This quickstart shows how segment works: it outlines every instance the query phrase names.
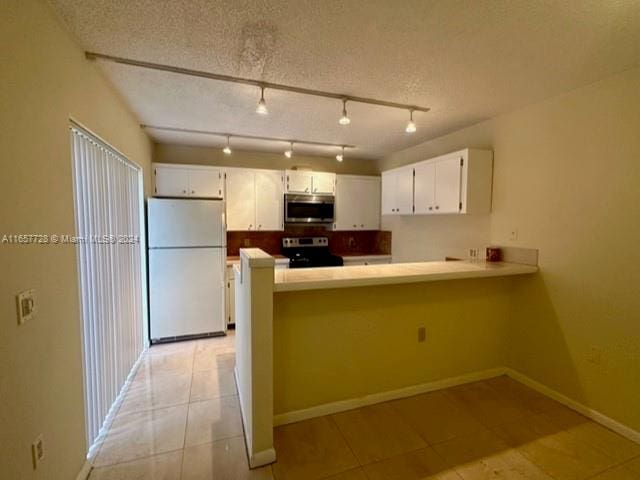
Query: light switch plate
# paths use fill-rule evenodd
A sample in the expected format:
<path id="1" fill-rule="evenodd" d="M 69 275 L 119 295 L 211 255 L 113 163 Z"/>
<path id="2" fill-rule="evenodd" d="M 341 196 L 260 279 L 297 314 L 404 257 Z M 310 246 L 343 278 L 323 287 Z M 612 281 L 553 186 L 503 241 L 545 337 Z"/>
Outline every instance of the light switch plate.
<path id="1" fill-rule="evenodd" d="M 30 289 L 19 293 L 16 297 L 17 302 L 18 324 L 21 325 L 25 323 L 25 322 L 34 318 L 36 314 L 35 289 Z"/>

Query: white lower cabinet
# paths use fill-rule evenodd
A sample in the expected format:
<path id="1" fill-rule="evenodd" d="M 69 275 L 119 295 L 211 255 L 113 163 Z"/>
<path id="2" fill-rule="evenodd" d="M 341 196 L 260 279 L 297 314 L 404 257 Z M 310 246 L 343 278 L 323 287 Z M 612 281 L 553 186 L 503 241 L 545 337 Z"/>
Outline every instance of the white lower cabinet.
<path id="1" fill-rule="evenodd" d="M 336 203 L 334 230 L 378 230 L 380 226 L 380 177 L 370 176 L 338 175 L 336 179 L 336 186 L 335 205 Z"/>
<path id="2" fill-rule="evenodd" d="M 230 168 L 225 171 L 226 186 L 227 231 L 280 230 L 284 228 L 283 221 L 284 199 L 283 171 L 260 170 L 237 168 Z"/>
<path id="3" fill-rule="evenodd" d="M 344 266 L 367 265 L 373 265 L 388 264 L 392 263 L 392 257 L 389 255 L 372 255 L 368 256 L 363 256 L 343 257 Z"/>

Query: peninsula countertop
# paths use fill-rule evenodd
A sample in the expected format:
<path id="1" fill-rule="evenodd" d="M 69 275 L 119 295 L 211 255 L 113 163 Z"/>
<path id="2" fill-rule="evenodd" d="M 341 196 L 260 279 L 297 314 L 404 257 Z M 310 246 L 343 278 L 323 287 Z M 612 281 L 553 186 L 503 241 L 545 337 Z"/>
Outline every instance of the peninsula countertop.
<path id="1" fill-rule="evenodd" d="M 275 277 L 274 292 L 280 292 L 385 285 L 461 279 L 470 278 L 495 277 L 537 273 L 538 266 L 523 264 L 500 262 L 432 261 L 430 262 L 385 264 L 378 265 L 290 269 L 275 270 Z"/>

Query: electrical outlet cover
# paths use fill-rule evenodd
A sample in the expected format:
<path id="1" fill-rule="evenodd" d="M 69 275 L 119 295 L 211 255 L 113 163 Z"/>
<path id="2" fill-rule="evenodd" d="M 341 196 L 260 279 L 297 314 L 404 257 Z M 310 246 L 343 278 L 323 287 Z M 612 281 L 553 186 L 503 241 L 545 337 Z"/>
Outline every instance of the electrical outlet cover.
<path id="1" fill-rule="evenodd" d="M 38 468 L 38 466 L 44 457 L 44 451 L 43 436 L 41 433 L 35 440 L 32 445 L 32 452 L 33 466 L 34 470 Z"/>
<path id="2" fill-rule="evenodd" d="M 36 314 L 35 292 L 34 288 L 20 293 L 16 296 L 17 304 L 18 324 L 20 325 L 33 318 Z"/>

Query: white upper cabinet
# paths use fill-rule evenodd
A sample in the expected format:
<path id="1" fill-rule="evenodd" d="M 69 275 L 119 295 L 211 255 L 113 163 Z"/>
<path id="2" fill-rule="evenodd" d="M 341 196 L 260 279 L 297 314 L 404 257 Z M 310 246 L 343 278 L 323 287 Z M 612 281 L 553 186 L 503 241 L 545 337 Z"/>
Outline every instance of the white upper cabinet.
<path id="1" fill-rule="evenodd" d="M 382 173 L 383 183 L 382 199 L 383 203 L 383 214 L 405 214 L 406 208 L 397 206 L 402 202 L 397 199 L 412 189 L 413 197 L 412 214 L 457 214 L 490 213 L 491 198 L 493 155 L 491 151 L 472 149 L 467 149 L 417 163 L 403 168 L 410 168 L 414 171 L 413 186 L 401 186 L 397 179 L 399 168 Z"/>
<path id="2" fill-rule="evenodd" d="M 167 164 L 154 164 L 153 168 L 155 185 L 154 188 L 154 195 L 161 197 L 186 197 L 209 198 L 223 198 L 224 192 L 223 172 L 221 168 L 189 165 Z"/>
<path id="3" fill-rule="evenodd" d="M 312 190 L 312 172 L 304 170 L 286 170 L 285 174 L 286 176 L 286 192 L 289 193 L 311 194 Z"/>
<path id="4" fill-rule="evenodd" d="M 336 174 L 327 172 L 313 172 L 312 177 L 312 193 L 317 194 L 334 195 L 335 193 Z"/>
<path id="5" fill-rule="evenodd" d="M 256 224 L 258 230 L 283 230 L 284 190 L 284 172 L 278 171 L 258 170 L 255 174 L 255 198 Z"/>
<path id="6" fill-rule="evenodd" d="M 286 170 L 286 192 L 291 193 L 329 195 L 335 195 L 335 186 L 336 174 L 328 172 L 314 172 L 306 170 Z"/>
<path id="7" fill-rule="evenodd" d="M 226 170 L 225 174 L 226 178 L 226 191 L 227 231 L 239 231 L 254 230 L 256 226 L 256 206 L 255 183 L 255 173 L 253 170 L 236 168 Z"/>
<path id="8" fill-rule="evenodd" d="M 382 173 L 382 215 L 404 215 L 413 213 L 413 179 L 414 169 L 410 166 L 387 171 Z"/>
<path id="9" fill-rule="evenodd" d="M 337 175 L 335 196 L 336 208 L 336 221 L 334 225 L 334 230 L 378 230 L 380 225 L 380 177 L 368 176 Z"/>
<path id="10" fill-rule="evenodd" d="M 258 170 L 237 168 L 228 168 L 225 173 L 226 183 L 227 231 L 267 230 L 283 230 L 284 191 L 283 176 L 283 171 Z"/>

